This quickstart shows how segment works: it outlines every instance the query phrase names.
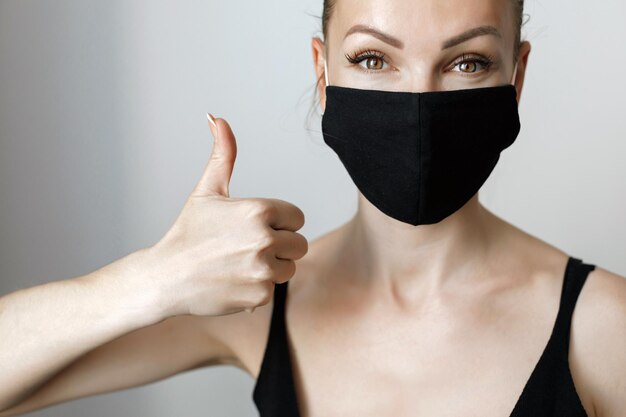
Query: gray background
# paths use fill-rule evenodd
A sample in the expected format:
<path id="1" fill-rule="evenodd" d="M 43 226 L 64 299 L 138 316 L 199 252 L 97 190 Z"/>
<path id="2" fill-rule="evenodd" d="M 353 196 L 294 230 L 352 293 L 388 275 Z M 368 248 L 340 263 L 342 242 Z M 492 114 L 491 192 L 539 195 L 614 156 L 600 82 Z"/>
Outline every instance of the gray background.
<path id="1" fill-rule="evenodd" d="M 220 1 L 69 1 L 0 0 L 0 294 L 50 281 L 86 274 L 128 253 L 156 242 L 172 224 L 204 168 L 213 143 L 204 112 L 228 119 L 238 139 L 238 156 L 230 187 L 231 196 L 284 198 L 302 208 L 308 220 L 301 232 L 310 240 L 347 221 L 356 208 L 356 191 L 342 165 L 322 140 L 318 115 L 305 125 L 315 82 L 309 39 L 319 33 L 322 0 Z M 624 47 L 626 4 L 623 0 L 603 0 L 601 5 L 587 0 L 527 1 L 526 13 L 531 16 L 522 33 L 533 44 L 521 106 L 522 131 L 515 144 L 506 151 L 479 195 L 486 206 L 515 225 L 584 260 L 626 276 L 626 104 L 626 51 Z M 220 366 L 186 373 L 142 387 L 78 400 L 29 414 L 33 416 L 256 416 L 251 396 L 254 380 L 235 367 Z"/>

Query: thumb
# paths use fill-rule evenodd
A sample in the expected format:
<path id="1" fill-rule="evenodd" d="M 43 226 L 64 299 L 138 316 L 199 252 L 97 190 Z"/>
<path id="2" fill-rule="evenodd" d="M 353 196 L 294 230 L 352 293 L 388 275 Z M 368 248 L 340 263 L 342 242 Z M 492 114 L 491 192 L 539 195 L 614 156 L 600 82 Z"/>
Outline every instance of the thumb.
<path id="1" fill-rule="evenodd" d="M 192 196 L 197 196 L 220 195 L 229 197 L 229 185 L 237 153 L 236 139 L 228 123 L 223 119 L 214 117 L 207 112 L 208 123 L 214 137 L 214 141 L 211 155 L 204 172 L 201 178 L 192 192 Z"/>

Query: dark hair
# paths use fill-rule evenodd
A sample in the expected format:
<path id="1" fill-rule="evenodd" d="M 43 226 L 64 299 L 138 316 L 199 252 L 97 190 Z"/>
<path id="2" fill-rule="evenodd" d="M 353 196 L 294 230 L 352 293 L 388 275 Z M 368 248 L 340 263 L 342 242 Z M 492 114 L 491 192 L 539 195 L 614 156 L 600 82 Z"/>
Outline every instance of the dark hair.
<path id="1" fill-rule="evenodd" d="M 517 62 L 520 49 L 521 39 L 521 28 L 526 22 L 523 21 L 524 15 L 523 11 L 524 7 L 524 0 L 510 0 L 514 3 L 515 11 L 515 22 L 516 32 L 513 58 L 515 63 Z M 329 22 L 335 8 L 337 0 L 323 0 L 323 11 L 321 19 L 322 23 L 322 31 L 324 40 L 328 39 L 328 30 Z M 322 74 L 317 80 L 314 86 L 313 99 L 313 104 L 309 112 L 309 117 L 312 110 L 314 111 L 319 103 L 316 99 L 317 95 L 317 87 L 324 74 Z"/>

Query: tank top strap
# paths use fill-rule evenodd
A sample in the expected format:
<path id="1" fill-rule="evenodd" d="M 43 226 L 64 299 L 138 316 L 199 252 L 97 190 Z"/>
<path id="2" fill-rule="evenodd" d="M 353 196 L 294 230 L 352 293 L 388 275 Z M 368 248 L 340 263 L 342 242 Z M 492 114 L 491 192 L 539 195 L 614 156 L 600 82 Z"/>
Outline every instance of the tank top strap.
<path id="1" fill-rule="evenodd" d="M 595 269 L 595 265 L 583 263 L 581 259 L 570 256 L 567 262 L 562 283 L 560 301 L 558 311 L 550 338 L 537 364 L 525 386 L 510 417 L 552 417 L 557 416 L 588 417 L 576 390 L 569 366 L 569 353 L 571 321 L 576 302 L 589 273 Z"/>
<path id="2" fill-rule="evenodd" d="M 564 352 L 566 361 L 570 340 L 571 322 L 573 313 L 577 300 L 589 273 L 595 269 L 595 265 L 584 263 L 581 259 L 570 256 L 567 264 L 562 287 L 561 294 L 560 304 L 554 328 L 554 335 L 555 341 L 559 346 L 559 351 Z"/>
<path id="3" fill-rule="evenodd" d="M 260 412 L 260 416 L 287 417 L 298 416 L 298 411 L 293 381 L 288 339 L 285 321 L 285 308 L 287 293 L 288 281 L 281 283 L 275 283 L 274 290 L 272 312 L 269 332 L 265 350 L 260 369 L 253 391 L 253 400 Z"/>
<path id="4" fill-rule="evenodd" d="M 549 417 L 565 415 L 574 417 L 583 417 L 587 416 L 578 396 L 569 370 L 568 357 L 572 316 L 577 300 L 589 273 L 595 269 L 595 265 L 583 263 L 581 259 L 570 256 L 564 273 L 558 311 L 550 338 L 542 355 L 525 386 L 512 412 L 510 417 Z M 270 328 L 266 348 L 257 380 L 253 392 L 253 399 L 260 413 L 260 417 L 299 417 L 297 400 L 295 392 L 285 317 L 285 309 L 288 285 L 288 281 L 282 284 L 275 284 Z"/>

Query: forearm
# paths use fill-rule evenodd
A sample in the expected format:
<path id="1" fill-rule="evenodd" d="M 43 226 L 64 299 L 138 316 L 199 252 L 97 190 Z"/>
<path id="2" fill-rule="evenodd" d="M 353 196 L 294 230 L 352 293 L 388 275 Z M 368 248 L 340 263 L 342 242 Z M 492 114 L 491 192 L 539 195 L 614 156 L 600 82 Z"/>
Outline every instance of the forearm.
<path id="1" fill-rule="evenodd" d="M 21 401 L 56 373 L 87 352 L 107 342 L 134 330 L 164 320 L 158 290 L 147 285 L 147 278 L 139 276 L 148 272 L 141 269 L 144 264 L 146 249 L 132 253 L 89 274 L 74 278 L 57 281 L 16 291 L 0 298 L 0 410 L 4 410 Z"/>

